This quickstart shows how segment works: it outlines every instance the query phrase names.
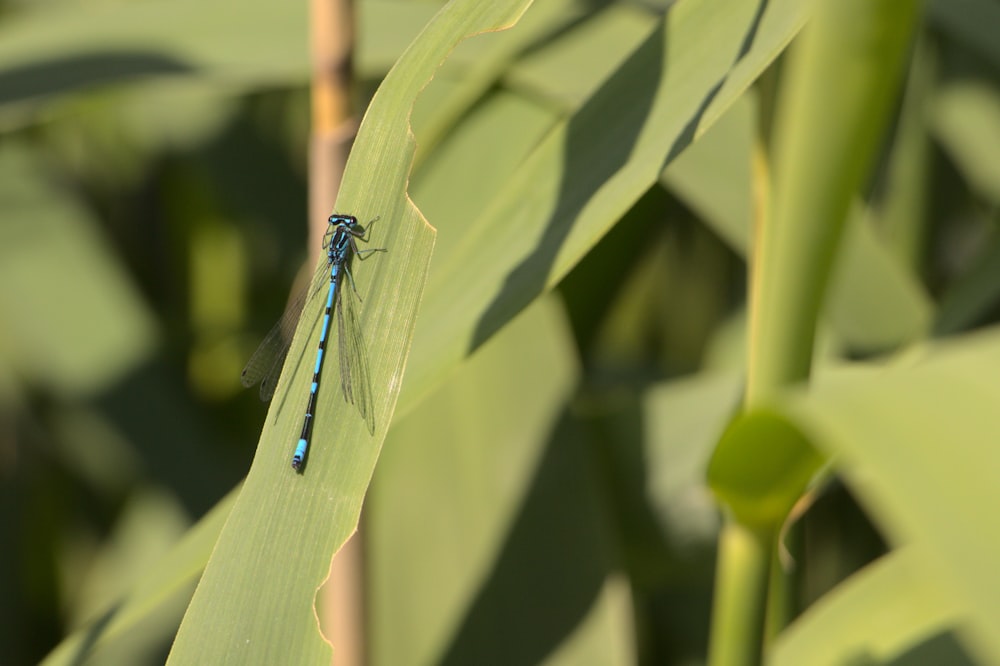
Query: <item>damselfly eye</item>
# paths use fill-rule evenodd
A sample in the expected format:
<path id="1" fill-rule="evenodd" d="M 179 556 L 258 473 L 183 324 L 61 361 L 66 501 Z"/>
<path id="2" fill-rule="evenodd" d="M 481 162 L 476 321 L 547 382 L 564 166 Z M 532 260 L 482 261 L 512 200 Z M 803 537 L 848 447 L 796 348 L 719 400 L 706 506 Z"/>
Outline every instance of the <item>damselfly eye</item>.
<path id="1" fill-rule="evenodd" d="M 354 216 L 348 215 L 332 214 L 328 220 L 329 224 L 337 226 L 346 226 L 350 228 L 357 224 L 357 220 Z"/>

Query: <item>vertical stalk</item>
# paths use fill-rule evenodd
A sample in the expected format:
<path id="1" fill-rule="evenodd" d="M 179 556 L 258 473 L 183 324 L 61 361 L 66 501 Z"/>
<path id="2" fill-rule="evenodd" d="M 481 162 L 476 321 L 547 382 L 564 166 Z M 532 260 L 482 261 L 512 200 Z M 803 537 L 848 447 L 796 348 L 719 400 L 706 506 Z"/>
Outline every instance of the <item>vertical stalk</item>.
<path id="1" fill-rule="evenodd" d="M 790 385 L 806 381 L 810 375 L 816 327 L 849 206 L 867 177 L 898 92 L 901 75 L 919 5 L 916 0 L 819 0 L 815 16 L 794 48 L 777 111 L 774 157 L 774 206 L 757 239 L 752 276 L 749 367 L 746 404 L 752 407 Z"/>
<path id="2" fill-rule="evenodd" d="M 322 237 L 327 227 L 327 218 L 333 210 L 344 169 L 354 128 L 349 91 L 351 72 L 350 56 L 353 46 L 353 23 L 348 0 L 311 0 L 312 89 L 311 94 L 311 124 L 309 180 L 310 247 L 318 260 Z"/>
<path id="3" fill-rule="evenodd" d="M 747 386 L 744 403 L 744 423 L 789 386 L 809 381 L 817 326 L 849 206 L 868 175 L 894 103 L 919 6 L 918 0 L 818 0 L 815 13 L 792 49 L 775 112 L 772 201 L 765 195 L 752 242 Z M 752 665 L 762 661 L 766 633 L 777 633 L 786 617 L 787 587 L 782 570 L 773 564 L 777 535 L 786 516 L 782 511 L 768 511 L 767 494 L 761 485 L 798 492 L 797 466 L 781 467 L 781 455 L 770 469 L 764 465 L 768 452 L 805 447 L 778 427 L 772 431 L 748 428 L 731 433 L 726 450 L 712 458 L 718 470 L 716 494 L 730 500 L 719 542 L 718 571 L 708 661 L 715 666 Z M 772 604 L 770 625 L 765 629 L 768 604 Z M 736 468 L 736 461 L 746 461 L 746 468 Z M 796 498 L 784 497 L 790 509 Z M 764 506 L 753 505 L 763 496 Z"/>
<path id="4" fill-rule="evenodd" d="M 772 534 L 753 530 L 732 519 L 726 519 L 719 536 L 719 552 L 716 571 L 716 585 L 708 659 L 708 663 L 729 666 L 755 666 L 760 663 L 763 645 L 763 633 L 761 629 L 764 623 L 771 552 Z"/>
<path id="5" fill-rule="evenodd" d="M 333 212 L 355 124 L 352 120 L 349 90 L 351 74 L 350 57 L 353 46 L 353 22 L 348 0 L 311 0 L 311 36 L 312 58 L 311 122 L 309 178 L 309 217 L 311 266 L 317 260 L 321 251 L 321 240 L 327 229 L 327 217 Z M 363 566 L 362 542 L 358 531 L 333 557 L 329 576 L 320 593 L 322 599 L 320 620 L 323 633 L 334 646 L 334 663 L 340 666 L 359 666 L 365 662 Z"/>

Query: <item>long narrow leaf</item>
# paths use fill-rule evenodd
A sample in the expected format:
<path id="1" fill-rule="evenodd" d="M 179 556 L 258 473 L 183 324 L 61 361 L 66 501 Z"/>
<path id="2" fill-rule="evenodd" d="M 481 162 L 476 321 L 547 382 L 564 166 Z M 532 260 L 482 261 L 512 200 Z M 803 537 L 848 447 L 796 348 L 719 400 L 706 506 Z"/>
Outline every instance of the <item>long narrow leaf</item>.
<path id="1" fill-rule="evenodd" d="M 340 395 L 334 354 L 330 353 L 320 389 L 310 455 L 303 474 L 296 474 L 288 464 L 302 421 L 319 331 L 315 324 L 322 303 L 317 299 L 307 304 L 270 409 L 254 463 L 181 626 L 170 656 L 170 663 L 294 663 L 330 663 L 330 648 L 318 631 L 314 606 L 315 592 L 329 571 L 330 558 L 356 528 L 359 512 L 398 394 L 434 236 L 405 194 L 414 148 L 408 122 L 414 99 L 456 42 L 469 35 L 510 25 L 523 12 L 527 2 L 485 3 L 455 1 L 444 8 L 401 58 L 374 97 L 348 162 L 338 201 L 338 212 L 354 214 L 364 222 L 380 216 L 369 246 L 388 248 L 388 252 L 363 263 L 355 262 L 354 278 L 363 301 L 359 315 L 369 350 L 376 429 L 373 437 L 355 409 Z"/>
<path id="2" fill-rule="evenodd" d="M 542 292 L 558 282 L 657 180 L 664 166 L 717 120 L 791 40 L 808 16 L 809 0 L 774 0 L 764 3 L 747 0 L 705 0 L 673 4 L 660 24 L 614 74 L 574 114 L 553 129 L 477 218 L 466 223 L 469 232 L 448 256 L 440 257 L 430 278 L 424 308 L 426 318 L 414 338 L 414 361 L 404 401 L 408 406 Z"/>

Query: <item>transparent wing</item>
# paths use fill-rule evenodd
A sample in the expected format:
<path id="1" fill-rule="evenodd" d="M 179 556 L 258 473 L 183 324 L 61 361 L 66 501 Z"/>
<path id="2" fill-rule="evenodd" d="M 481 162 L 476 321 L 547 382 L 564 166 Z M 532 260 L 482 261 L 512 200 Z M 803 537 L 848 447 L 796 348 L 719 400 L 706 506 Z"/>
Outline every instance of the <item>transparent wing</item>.
<path id="1" fill-rule="evenodd" d="M 272 398 L 280 376 L 296 326 L 304 309 L 305 303 L 318 293 L 324 285 L 324 281 L 316 279 L 319 274 L 328 275 L 326 262 L 322 262 L 311 283 L 316 287 L 307 286 L 299 291 L 289 303 L 280 319 L 264 338 L 247 363 L 241 374 L 241 382 L 244 387 L 248 388 L 260 382 L 260 399 L 266 402 Z"/>
<path id="2" fill-rule="evenodd" d="M 366 423 L 370 433 L 374 433 L 375 428 L 373 399 L 370 381 L 367 352 L 363 335 L 354 304 L 355 296 L 349 283 L 350 279 L 345 270 L 345 278 L 338 287 L 337 299 L 338 341 L 342 392 L 346 400 L 354 404 Z"/>

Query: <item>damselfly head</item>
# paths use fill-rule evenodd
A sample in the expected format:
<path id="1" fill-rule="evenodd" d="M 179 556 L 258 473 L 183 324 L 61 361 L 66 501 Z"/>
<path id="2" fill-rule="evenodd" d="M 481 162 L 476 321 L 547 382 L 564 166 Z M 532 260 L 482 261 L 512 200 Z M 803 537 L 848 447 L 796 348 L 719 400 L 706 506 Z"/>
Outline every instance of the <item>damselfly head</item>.
<path id="1" fill-rule="evenodd" d="M 329 217 L 328 222 L 332 226 L 346 227 L 349 231 L 360 227 L 357 218 L 351 215 L 334 214 Z"/>

